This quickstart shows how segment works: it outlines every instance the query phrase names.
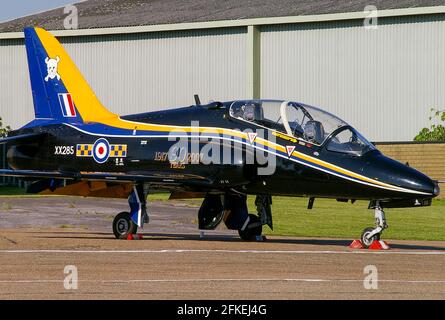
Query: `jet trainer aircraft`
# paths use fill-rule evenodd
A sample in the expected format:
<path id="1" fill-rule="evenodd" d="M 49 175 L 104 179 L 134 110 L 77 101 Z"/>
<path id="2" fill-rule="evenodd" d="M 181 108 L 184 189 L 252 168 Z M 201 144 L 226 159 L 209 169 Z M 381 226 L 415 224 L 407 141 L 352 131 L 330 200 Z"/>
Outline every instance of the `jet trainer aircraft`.
<path id="1" fill-rule="evenodd" d="M 128 198 L 130 211 L 117 214 L 113 222 L 113 232 L 117 238 L 125 238 L 149 221 L 146 203 L 148 190 L 161 189 L 171 191 L 171 198 L 200 197 L 204 199 L 198 214 L 200 229 L 215 229 L 222 220 L 229 229 L 238 230 L 240 237 L 246 240 L 261 235 L 263 225 L 273 227 L 271 210 L 272 196 L 303 196 L 309 198 L 308 208 L 312 208 L 315 197 L 330 198 L 340 201 L 370 200 L 369 207 L 375 210 L 376 226 L 364 229 L 361 239 L 366 247 L 379 238 L 382 232 L 387 226 L 383 208 L 426 206 L 439 194 L 438 183 L 412 168 L 386 157 L 352 127 L 337 117 L 320 109 L 298 102 L 267 100 L 246 100 L 201 104 L 196 96 L 196 105 L 171 110 L 124 116 L 119 116 L 107 110 L 100 102 L 59 42 L 48 32 L 39 28 L 25 28 L 25 38 L 35 114 L 35 119 L 0 141 L 7 146 L 7 157 L 10 169 L 0 170 L 0 175 L 13 176 L 32 181 L 27 191 L 34 193 Z M 249 214 L 246 203 L 247 195 L 256 195 L 257 215 Z"/>

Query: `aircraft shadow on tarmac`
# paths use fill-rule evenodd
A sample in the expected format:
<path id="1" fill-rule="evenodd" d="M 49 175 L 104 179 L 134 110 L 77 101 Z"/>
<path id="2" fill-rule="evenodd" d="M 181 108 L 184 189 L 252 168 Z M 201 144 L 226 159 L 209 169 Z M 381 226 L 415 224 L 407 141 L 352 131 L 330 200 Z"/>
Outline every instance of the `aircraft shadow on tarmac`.
<path id="1" fill-rule="evenodd" d="M 170 240 L 206 241 L 225 242 L 245 242 L 235 235 L 206 234 L 203 238 L 196 234 L 164 233 L 143 233 L 144 238 L 137 241 Z M 331 246 L 346 247 L 350 244 L 352 240 L 338 239 L 317 239 L 313 238 L 303 239 L 290 239 L 285 238 L 275 239 L 268 238 L 264 242 L 270 243 L 283 244 L 308 245 Z M 38 238 L 53 239 L 85 239 L 110 240 L 117 241 L 110 233 L 104 232 L 70 232 L 68 231 L 50 235 L 39 236 Z M 445 251 L 445 247 L 424 245 L 406 244 L 399 244 L 389 243 L 391 249 L 415 250 L 436 251 Z"/>

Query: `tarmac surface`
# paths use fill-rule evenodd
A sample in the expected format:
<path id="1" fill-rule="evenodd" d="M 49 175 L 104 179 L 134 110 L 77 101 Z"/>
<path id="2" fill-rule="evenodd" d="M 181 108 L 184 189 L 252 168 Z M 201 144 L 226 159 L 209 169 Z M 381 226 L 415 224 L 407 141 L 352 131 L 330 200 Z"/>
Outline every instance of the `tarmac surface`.
<path id="1" fill-rule="evenodd" d="M 222 229 L 206 233 L 201 240 L 196 225 L 198 208 L 182 202 L 154 202 L 150 204 L 151 223 L 143 229 L 144 239 L 131 241 L 114 239 L 111 230 L 111 221 L 116 213 L 127 210 L 126 200 L 118 200 L 65 197 L 31 198 L 16 198 L 0 197 L 0 299 L 233 299 L 252 300 L 267 299 L 445 299 L 445 242 L 389 241 L 392 250 L 384 251 L 354 250 L 347 248 L 352 239 L 325 239 L 270 236 L 265 242 L 242 242 L 235 232 Z M 72 284 L 73 270 L 77 270 L 77 289 L 64 286 Z"/>

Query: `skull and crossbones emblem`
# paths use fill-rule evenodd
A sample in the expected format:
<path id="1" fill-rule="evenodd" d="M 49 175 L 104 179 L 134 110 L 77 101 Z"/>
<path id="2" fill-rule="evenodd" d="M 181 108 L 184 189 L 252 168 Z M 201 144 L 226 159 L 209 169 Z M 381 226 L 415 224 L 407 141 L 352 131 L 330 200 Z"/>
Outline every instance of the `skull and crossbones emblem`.
<path id="1" fill-rule="evenodd" d="M 50 78 L 52 80 L 56 78 L 58 79 L 56 80 L 60 80 L 61 77 L 60 76 L 58 73 L 58 64 L 60 60 L 60 59 L 58 56 L 54 59 L 47 57 L 45 60 L 45 62 L 47 66 L 47 76 L 45 77 L 45 81 L 48 82 Z"/>

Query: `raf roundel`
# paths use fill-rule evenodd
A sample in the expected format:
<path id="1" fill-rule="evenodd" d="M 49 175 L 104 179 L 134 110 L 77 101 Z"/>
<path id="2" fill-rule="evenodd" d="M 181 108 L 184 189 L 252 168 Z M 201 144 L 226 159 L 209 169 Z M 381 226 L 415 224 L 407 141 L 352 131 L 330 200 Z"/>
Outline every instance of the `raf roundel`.
<path id="1" fill-rule="evenodd" d="M 107 161 L 109 157 L 110 153 L 110 146 L 107 140 L 102 138 L 96 141 L 93 146 L 93 156 L 94 160 L 98 163 L 103 163 Z"/>

